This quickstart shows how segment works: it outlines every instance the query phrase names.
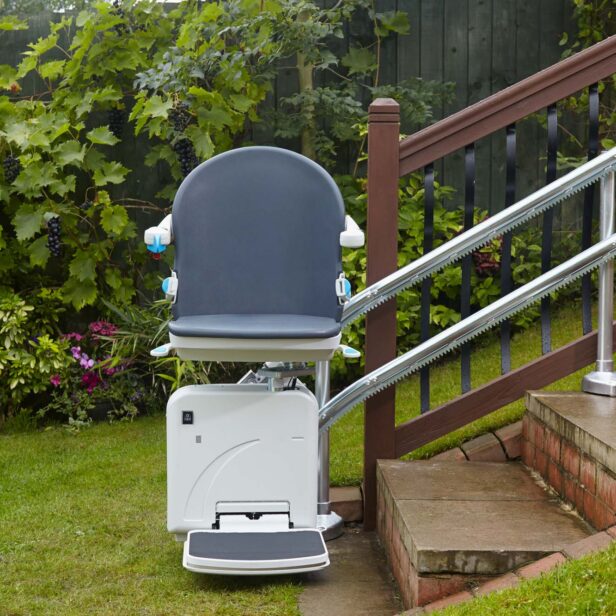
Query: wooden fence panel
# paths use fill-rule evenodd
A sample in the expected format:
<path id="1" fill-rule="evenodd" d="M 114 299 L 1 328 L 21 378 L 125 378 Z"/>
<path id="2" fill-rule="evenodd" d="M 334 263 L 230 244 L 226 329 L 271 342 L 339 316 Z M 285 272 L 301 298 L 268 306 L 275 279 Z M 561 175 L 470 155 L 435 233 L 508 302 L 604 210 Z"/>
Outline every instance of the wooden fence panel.
<path id="1" fill-rule="evenodd" d="M 571 0 L 375 0 L 376 11 L 403 10 L 409 15 L 410 35 L 385 38 L 382 53 L 384 63 L 381 72 L 382 83 L 392 83 L 411 77 L 455 82 L 455 100 L 435 108 L 436 119 L 453 113 L 513 82 L 517 81 L 556 61 L 561 52 L 558 42 L 562 31 L 570 28 Z M 489 139 L 477 146 L 477 204 L 495 212 L 502 207 L 503 161 L 501 143 Z M 544 132 L 528 121 L 528 129 L 520 135 L 519 195 L 529 194 L 541 181 L 537 152 L 543 151 Z M 47 34 L 51 14 L 41 14 L 31 18 L 29 31 L 5 32 L 0 37 L 0 63 L 16 64 L 29 42 Z M 158 170 L 153 174 L 148 169 L 135 172 L 123 191 L 152 197 L 165 180 L 164 170 Z M 452 185 L 459 191 L 453 205 L 461 204 L 463 183 L 463 163 L 461 151 L 449 156 L 440 167 L 438 180 Z M 268 105 L 277 105 L 280 98 L 296 91 L 297 77 L 293 68 L 283 68 L 276 81 L 274 91 L 267 101 Z M 349 28 L 347 40 L 337 50 L 342 50 L 350 44 L 365 44 L 370 25 L 356 23 Z M 135 157 L 142 160 L 143 144 L 120 145 L 119 158 L 129 161 Z M 254 128 L 251 137 L 255 143 L 274 143 L 271 129 L 262 124 Z M 346 153 L 338 163 L 336 171 L 343 171 L 353 166 L 352 154 Z M 30 92 L 38 86 L 32 77 L 25 85 L 24 92 Z M 279 145 L 297 148 L 299 143 L 278 141 Z M 408 132 L 411 128 L 403 124 L 403 131 Z"/>

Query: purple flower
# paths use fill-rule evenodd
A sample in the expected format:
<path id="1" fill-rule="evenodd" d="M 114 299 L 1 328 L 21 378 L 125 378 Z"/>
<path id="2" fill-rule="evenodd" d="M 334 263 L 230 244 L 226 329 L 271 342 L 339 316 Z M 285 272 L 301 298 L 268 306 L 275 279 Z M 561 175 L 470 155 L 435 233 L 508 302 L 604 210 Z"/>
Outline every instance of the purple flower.
<path id="1" fill-rule="evenodd" d="M 50 377 L 50 383 L 55 387 L 61 386 L 60 385 L 61 383 L 61 379 L 60 375 L 56 374 Z"/>
<path id="2" fill-rule="evenodd" d="M 74 359 L 79 360 L 81 357 L 81 348 L 78 346 L 73 346 L 75 347 L 71 347 L 71 353 Z"/>
<path id="3" fill-rule="evenodd" d="M 84 369 L 89 369 L 93 367 L 95 363 L 93 359 L 89 358 L 87 354 L 83 353 L 82 353 L 79 359 L 80 366 Z"/>

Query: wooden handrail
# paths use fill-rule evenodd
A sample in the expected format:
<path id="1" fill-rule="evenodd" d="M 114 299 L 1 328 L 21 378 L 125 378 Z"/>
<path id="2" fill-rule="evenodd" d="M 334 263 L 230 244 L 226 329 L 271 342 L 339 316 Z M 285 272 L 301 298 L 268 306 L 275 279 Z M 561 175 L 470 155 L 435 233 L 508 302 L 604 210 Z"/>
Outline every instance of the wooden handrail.
<path id="1" fill-rule="evenodd" d="M 400 157 L 399 174 L 403 176 L 509 125 L 598 81 L 616 73 L 616 34 L 513 85 L 490 96 L 400 141 Z"/>

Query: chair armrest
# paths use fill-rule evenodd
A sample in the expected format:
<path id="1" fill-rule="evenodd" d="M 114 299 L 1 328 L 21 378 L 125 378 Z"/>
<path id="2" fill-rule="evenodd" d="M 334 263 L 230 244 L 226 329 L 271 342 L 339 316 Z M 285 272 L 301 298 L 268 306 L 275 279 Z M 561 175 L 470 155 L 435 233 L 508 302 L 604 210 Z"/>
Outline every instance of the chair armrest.
<path id="1" fill-rule="evenodd" d="M 345 230 L 340 233 L 340 246 L 348 248 L 356 248 L 364 246 L 365 238 L 364 233 L 350 215 L 345 215 Z"/>
<path id="2" fill-rule="evenodd" d="M 172 222 L 172 217 L 169 213 L 158 226 L 148 228 L 144 233 L 144 241 L 146 244 L 149 251 L 155 253 L 163 252 L 169 244 L 173 243 Z"/>

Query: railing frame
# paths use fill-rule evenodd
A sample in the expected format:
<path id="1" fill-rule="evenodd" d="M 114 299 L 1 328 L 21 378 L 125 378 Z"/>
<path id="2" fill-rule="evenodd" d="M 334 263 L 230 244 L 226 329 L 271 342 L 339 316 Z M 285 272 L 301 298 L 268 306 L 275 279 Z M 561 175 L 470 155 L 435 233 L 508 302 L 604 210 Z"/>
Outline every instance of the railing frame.
<path id="1" fill-rule="evenodd" d="M 368 255 L 367 268 L 369 285 L 396 269 L 397 249 L 397 198 L 399 177 L 417 170 L 529 115 L 616 73 L 616 35 L 605 40 L 410 136 L 399 142 L 399 106 L 391 99 L 378 99 L 370 105 L 368 125 Z M 365 410 L 364 493 L 364 525 L 367 530 L 374 529 L 376 522 L 376 459 L 381 458 L 394 458 L 401 454 L 395 438 L 395 388 L 391 387 L 366 402 Z M 366 370 L 371 372 L 396 356 L 396 339 L 395 303 L 391 300 L 368 314 L 366 322 Z"/>
<path id="2" fill-rule="evenodd" d="M 400 108 L 398 103 L 391 99 L 377 99 L 369 107 L 367 197 L 368 201 L 367 268 L 367 285 L 376 282 L 397 269 L 399 147 Z M 364 527 L 368 530 L 374 530 L 376 521 L 376 459 L 395 457 L 395 388 L 391 388 L 378 394 L 365 403 L 364 455 Z M 370 372 L 396 357 L 396 300 L 392 299 L 369 313 L 366 318 L 366 372 Z"/>
<path id="3" fill-rule="evenodd" d="M 614 311 L 614 265 L 613 260 L 601 265 L 599 272 L 598 329 L 596 370 L 585 376 L 582 382 L 583 392 L 616 397 L 616 373 L 614 372 L 612 323 Z M 614 233 L 615 219 L 615 175 L 613 171 L 601 179 L 600 218 L 600 239 L 605 239 Z"/>

